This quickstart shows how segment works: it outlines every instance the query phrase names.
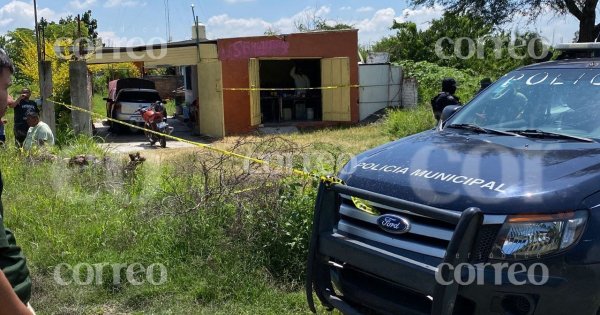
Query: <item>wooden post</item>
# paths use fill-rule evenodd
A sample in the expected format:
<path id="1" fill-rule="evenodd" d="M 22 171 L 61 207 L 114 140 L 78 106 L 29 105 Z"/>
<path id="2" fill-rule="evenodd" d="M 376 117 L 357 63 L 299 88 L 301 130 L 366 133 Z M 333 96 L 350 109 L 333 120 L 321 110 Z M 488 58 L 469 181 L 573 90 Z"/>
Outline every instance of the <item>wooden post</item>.
<path id="1" fill-rule="evenodd" d="M 51 97 L 53 89 L 52 72 L 51 61 L 41 61 L 41 72 L 42 76 L 41 83 L 42 90 L 41 88 L 42 112 L 42 121 L 49 125 L 54 135 L 56 135 L 55 110 L 54 103 L 48 100 Z"/>
<path id="2" fill-rule="evenodd" d="M 71 105 L 77 107 L 90 111 L 92 110 L 91 101 L 92 99 L 91 92 L 88 88 L 88 81 L 89 79 L 87 65 L 86 61 L 71 61 L 69 65 L 70 88 L 71 100 Z M 91 115 L 82 111 L 72 110 L 71 113 L 72 125 L 76 134 L 92 135 Z"/>

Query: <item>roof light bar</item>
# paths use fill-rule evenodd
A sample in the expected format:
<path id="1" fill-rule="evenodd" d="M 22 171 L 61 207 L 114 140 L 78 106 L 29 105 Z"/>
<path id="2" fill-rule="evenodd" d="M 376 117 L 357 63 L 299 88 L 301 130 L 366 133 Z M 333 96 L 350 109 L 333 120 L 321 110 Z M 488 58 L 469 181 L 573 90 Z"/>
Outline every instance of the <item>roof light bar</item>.
<path id="1" fill-rule="evenodd" d="M 565 51 L 589 50 L 596 50 L 596 49 L 600 50 L 600 42 L 594 42 L 592 43 L 568 43 L 556 44 L 555 48 L 556 50 Z"/>

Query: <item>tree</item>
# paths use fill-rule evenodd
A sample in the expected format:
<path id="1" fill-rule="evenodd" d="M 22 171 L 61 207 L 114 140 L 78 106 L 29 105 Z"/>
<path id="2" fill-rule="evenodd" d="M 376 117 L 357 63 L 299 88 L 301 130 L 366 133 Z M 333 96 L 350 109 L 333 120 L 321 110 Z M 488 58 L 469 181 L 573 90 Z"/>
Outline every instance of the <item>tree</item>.
<path id="1" fill-rule="evenodd" d="M 18 50 L 23 54 L 15 61 L 15 65 L 18 70 L 16 74 L 23 78 L 22 84 L 28 85 L 34 95 L 39 95 L 39 87 L 37 46 L 34 37 L 23 38 Z M 52 67 L 53 95 L 60 101 L 67 101 L 69 97 L 69 70 L 68 63 L 59 59 L 53 48 L 53 43 L 49 42 L 45 42 L 44 44 L 48 59 L 51 63 Z"/>
<path id="2" fill-rule="evenodd" d="M 42 18 L 40 25 L 45 31 L 45 37 L 48 39 L 54 39 L 64 37 L 75 39 L 78 37 L 78 31 L 79 27 L 77 23 L 77 16 L 69 15 L 59 19 L 58 23 L 56 22 L 49 22 Z M 98 24 L 96 19 L 92 18 L 92 11 L 89 10 L 80 15 L 81 29 L 81 36 L 94 40 L 98 38 L 97 28 Z"/>
<path id="3" fill-rule="evenodd" d="M 39 23 L 44 35 L 43 49 L 47 61 L 51 61 L 53 73 L 54 97 L 61 101 L 69 101 L 69 82 L 68 78 L 69 72 L 68 61 L 75 59 L 73 46 L 78 36 L 78 30 L 77 19 L 71 15 L 59 19 L 59 22 L 42 19 Z M 25 28 L 18 28 L 7 33 L 5 37 L 5 48 L 15 63 L 17 70 L 15 74 L 15 85 L 26 85 L 33 89 L 36 95 L 38 91 L 38 68 L 37 49 L 34 30 Z M 97 21 L 91 17 L 91 11 L 82 13 L 81 24 L 81 36 L 93 40 L 97 38 Z M 90 66 L 90 70 L 96 74 L 103 71 L 110 73 L 114 67 L 121 69 L 126 69 L 131 76 L 139 76 L 139 72 L 134 64 L 119 64 L 115 66 Z M 57 54 L 57 48 L 62 48 L 61 54 Z"/>
<path id="4" fill-rule="evenodd" d="M 305 12 L 299 17 L 294 21 L 294 26 L 297 31 L 302 32 L 318 31 L 329 30 L 334 30 L 355 29 L 352 25 L 337 22 L 333 23 L 328 21 L 323 17 L 318 14 L 318 11 L 310 10 Z"/>
<path id="5" fill-rule="evenodd" d="M 437 63 L 441 65 L 464 68 L 467 60 L 464 61 L 454 56 L 450 59 L 440 59 L 439 53 L 436 53 L 436 47 L 440 46 L 444 55 L 454 55 L 455 46 L 450 44 L 450 41 L 442 41 L 443 38 L 455 39 L 462 38 L 469 38 L 475 40 L 491 34 L 494 30 L 493 25 L 476 16 L 445 13 L 442 18 L 433 20 L 432 19 L 430 27 L 424 30 L 418 30 L 417 25 L 412 22 L 405 22 L 401 23 L 394 21 L 392 29 L 397 31 L 395 36 L 391 36 L 383 39 L 373 46 L 373 50 L 378 51 L 388 52 L 394 61 L 404 60 L 425 61 Z M 461 49 L 460 53 L 464 56 L 468 55 L 469 45 L 461 45 Z"/>
<path id="6" fill-rule="evenodd" d="M 578 42 L 594 42 L 600 33 L 600 24 L 596 24 L 596 8 L 599 0 L 409 0 L 414 5 L 422 5 L 431 6 L 438 4 L 445 6 L 448 11 L 452 13 L 457 13 L 470 14 L 481 18 L 495 25 L 500 25 L 511 21 L 518 16 L 527 16 L 531 21 L 551 10 L 559 15 L 563 15 L 572 14 L 579 22 L 579 35 Z"/>
<path id="7" fill-rule="evenodd" d="M 354 27 L 350 25 L 343 23 L 337 23 L 332 25 L 328 24 L 325 20 L 318 20 L 316 24 L 316 30 L 339 30 L 354 29 Z"/>
<path id="8" fill-rule="evenodd" d="M 314 17 L 314 19 L 309 21 L 309 20 L 302 21 L 298 20 L 294 22 L 296 30 L 300 32 L 320 31 L 331 30 L 337 30 L 354 29 L 354 27 L 350 25 L 342 23 L 331 23 L 320 17 Z"/>
<path id="9" fill-rule="evenodd" d="M 97 20 L 92 18 L 92 12 L 93 11 L 89 10 L 85 12 L 84 12 L 81 18 L 81 21 L 85 26 L 87 30 L 88 37 L 93 40 L 97 39 L 98 37 L 97 29 L 98 25 L 97 24 Z"/>
<path id="10" fill-rule="evenodd" d="M 270 36 L 274 36 L 282 34 L 281 33 L 281 31 L 274 27 L 270 26 L 265 30 L 264 35 Z"/>
<path id="11" fill-rule="evenodd" d="M 391 29 L 396 30 L 396 34 L 385 38 L 374 44 L 370 50 L 380 52 L 389 52 L 391 61 L 398 62 L 409 60 L 418 62 L 425 61 L 439 65 L 460 69 L 469 69 L 479 73 L 484 73 L 496 77 L 514 68 L 534 62 L 533 58 L 528 50 L 529 46 L 522 43 L 529 43 L 538 35 L 534 33 L 511 34 L 497 28 L 491 23 L 480 17 L 464 14 L 454 14 L 446 12 L 443 17 L 432 21 L 430 27 L 424 30 L 419 30 L 415 23 L 409 22 L 399 23 L 395 21 Z M 542 56 L 542 42 L 533 42 L 535 56 Z"/>
<path id="12" fill-rule="evenodd" d="M 2 35 L 1 37 L 0 35 L 0 48 L 3 48 L 8 44 L 9 40 L 6 36 Z"/>
<path id="13" fill-rule="evenodd" d="M 27 43 L 31 42 L 35 42 L 35 35 L 33 29 L 21 28 L 17 28 L 12 31 L 7 32 L 6 39 L 7 37 L 7 41 L 4 48 L 13 61 L 16 65 L 17 70 L 14 76 L 15 78 L 15 85 L 23 85 L 32 83 L 22 74 L 19 68 L 18 61 L 23 60 L 24 58 L 24 48 Z"/>

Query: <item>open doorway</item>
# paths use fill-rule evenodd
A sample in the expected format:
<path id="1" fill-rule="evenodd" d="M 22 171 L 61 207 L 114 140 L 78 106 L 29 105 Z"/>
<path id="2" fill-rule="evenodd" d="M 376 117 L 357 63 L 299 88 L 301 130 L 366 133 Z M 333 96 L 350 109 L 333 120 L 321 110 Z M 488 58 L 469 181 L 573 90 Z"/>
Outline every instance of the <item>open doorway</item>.
<path id="1" fill-rule="evenodd" d="M 259 70 L 260 87 L 268 89 L 284 89 L 282 90 L 275 90 L 261 91 L 260 96 L 260 104 L 262 124 L 308 121 L 318 121 L 322 120 L 322 91 L 318 89 L 303 89 L 307 88 L 321 87 L 321 64 L 320 59 L 294 59 L 290 60 L 259 60 Z M 285 89 L 295 88 L 298 90 L 287 90 Z"/>

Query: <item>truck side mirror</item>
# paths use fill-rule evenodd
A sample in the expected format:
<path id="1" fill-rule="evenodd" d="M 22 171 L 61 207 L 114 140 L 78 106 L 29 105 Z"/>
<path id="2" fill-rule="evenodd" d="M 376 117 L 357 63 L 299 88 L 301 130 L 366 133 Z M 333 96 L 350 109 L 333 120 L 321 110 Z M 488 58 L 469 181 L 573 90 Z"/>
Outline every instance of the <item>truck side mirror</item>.
<path id="1" fill-rule="evenodd" d="M 443 122 L 444 122 L 447 120 L 459 110 L 463 106 L 455 105 L 449 105 L 445 107 L 444 108 L 441 114 L 440 120 Z"/>

